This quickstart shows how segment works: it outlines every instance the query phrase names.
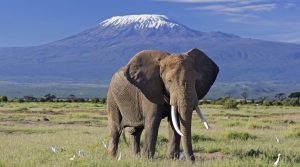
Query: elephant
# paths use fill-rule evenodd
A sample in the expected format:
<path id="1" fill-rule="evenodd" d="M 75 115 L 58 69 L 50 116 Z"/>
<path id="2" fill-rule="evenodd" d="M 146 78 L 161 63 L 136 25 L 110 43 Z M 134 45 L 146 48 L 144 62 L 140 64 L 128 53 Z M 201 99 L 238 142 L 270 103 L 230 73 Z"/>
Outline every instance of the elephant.
<path id="1" fill-rule="evenodd" d="M 146 158 L 153 158 L 157 139 L 159 126 L 161 121 L 164 117 L 168 117 L 168 132 L 169 138 L 167 155 L 170 159 L 178 157 L 180 145 L 180 140 L 182 140 L 182 146 L 187 160 L 196 161 L 192 150 L 191 129 L 192 114 L 195 109 L 207 128 L 207 123 L 198 106 L 198 101 L 205 96 L 215 81 L 219 72 L 219 68 L 214 61 L 209 58 L 206 54 L 198 49 L 194 48 L 185 53 L 177 54 L 173 54 L 156 50 L 145 50 L 138 53 L 132 57 L 128 64 L 118 70 L 113 76 L 110 83 L 107 96 L 108 114 L 108 119 L 110 131 L 110 138 L 108 150 L 110 157 L 115 158 L 120 136 L 123 130 L 129 131 L 132 141 L 132 148 L 133 154 L 140 154 L 140 140 L 142 132 L 144 131 L 144 141 L 142 153 Z"/>

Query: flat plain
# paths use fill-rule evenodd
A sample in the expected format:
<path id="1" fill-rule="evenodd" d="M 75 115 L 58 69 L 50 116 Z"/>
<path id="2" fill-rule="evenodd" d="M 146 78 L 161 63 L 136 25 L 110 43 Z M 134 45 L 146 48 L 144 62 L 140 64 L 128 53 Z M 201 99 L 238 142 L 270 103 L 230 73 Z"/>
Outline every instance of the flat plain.
<path id="1" fill-rule="evenodd" d="M 108 158 L 107 152 L 101 140 L 108 144 L 109 136 L 109 130 L 107 126 L 107 113 L 105 104 L 93 103 L 67 103 L 61 102 L 57 103 L 51 102 L 44 103 L 38 102 L 23 103 L 11 102 L 0 103 L 0 166 L 121 166 L 190 166 L 192 163 L 181 160 L 170 160 L 166 158 L 167 140 L 167 120 L 163 119 L 160 126 L 158 139 L 156 147 L 156 153 L 154 159 L 150 160 L 140 157 L 134 157 L 131 153 L 129 136 L 126 137 L 127 141 L 121 137 L 118 156 L 121 155 L 120 160 L 112 160 Z M 197 116 L 194 112 L 192 127 L 192 138 L 196 161 L 192 166 L 273 166 L 280 152 L 281 156 L 278 166 L 300 166 L 300 107 L 274 106 L 246 105 L 239 105 L 237 109 L 225 109 L 221 106 L 217 105 L 200 105 L 211 128 L 207 131 Z M 57 149 L 55 154 L 51 149 L 52 145 Z M 82 156 L 78 155 L 79 149 L 84 155 Z M 75 155 L 74 161 L 69 159 Z"/>

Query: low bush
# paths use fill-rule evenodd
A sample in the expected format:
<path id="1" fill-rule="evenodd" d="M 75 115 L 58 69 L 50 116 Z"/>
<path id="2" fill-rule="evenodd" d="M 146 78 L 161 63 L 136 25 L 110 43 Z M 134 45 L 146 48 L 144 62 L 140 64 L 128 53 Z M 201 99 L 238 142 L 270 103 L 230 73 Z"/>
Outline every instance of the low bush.
<path id="1" fill-rule="evenodd" d="M 263 105 L 266 106 L 272 106 L 274 104 L 270 101 L 265 100 L 264 102 L 263 100 Z"/>
<path id="2" fill-rule="evenodd" d="M 7 96 L 0 96 L 0 102 L 7 102 L 8 100 Z"/>
<path id="3" fill-rule="evenodd" d="M 246 132 L 237 132 L 231 131 L 229 132 L 225 132 L 225 137 L 228 139 L 236 139 L 245 140 L 252 139 L 256 139 L 257 137 Z"/>
<path id="4" fill-rule="evenodd" d="M 163 145 L 168 143 L 168 139 L 166 137 L 162 136 L 159 135 L 157 139 L 158 146 L 159 145 Z"/>
<path id="5" fill-rule="evenodd" d="M 229 98 L 227 99 L 225 99 L 223 106 L 225 109 L 237 109 L 238 107 L 237 108 L 238 102 L 236 100 Z"/>
<path id="6" fill-rule="evenodd" d="M 283 101 L 283 105 L 288 106 L 299 106 L 300 104 L 299 102 L 299 98 L 287 98 L 287 99 Z"/>
<path id="7" fill-rule="evenodd" d="M 100 101 L 100 99 L 98 98 L 95 98 L 91 99 L 91 102 L 94 103 L 99 103 Z"/>
<path id="8" fill-rule="evenodd" d="M 259 149 L 252 149 L 248 150 L 245 152 L 243 154 L 244 157 L 257 157 L 261 154 L 263 154 L 263 152 Z"/>

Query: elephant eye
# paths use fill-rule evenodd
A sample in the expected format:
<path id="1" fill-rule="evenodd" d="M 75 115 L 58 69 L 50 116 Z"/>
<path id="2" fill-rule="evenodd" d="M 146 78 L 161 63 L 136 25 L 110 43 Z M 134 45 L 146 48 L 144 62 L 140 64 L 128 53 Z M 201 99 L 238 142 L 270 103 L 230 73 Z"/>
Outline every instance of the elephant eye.
<path id="1" fill-rule="evenodd" d="M 170 83 L 173 81 L 170 79 L 167 81 Z"/>

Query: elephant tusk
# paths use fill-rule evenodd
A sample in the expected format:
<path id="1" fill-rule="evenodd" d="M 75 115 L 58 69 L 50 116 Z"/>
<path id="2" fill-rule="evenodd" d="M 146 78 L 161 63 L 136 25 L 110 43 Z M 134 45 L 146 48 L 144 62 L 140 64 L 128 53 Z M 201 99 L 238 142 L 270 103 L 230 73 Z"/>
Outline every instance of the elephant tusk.
<path id="1" fill-rule="evenodd" d="M 183 135 L 180 130 L 178 126 L 178 121 L 177 123 L 175 108 L 174 106 L 171 106 L 171 117 L 173 126 L 176 132 L 181 136 L 183 136 Z"/>
<path id="2" fill-rule="evenodd" d="M 197 105 L 196 110 L 196 111 L 198 115 L 201 119 L 201 120 L 203 123 L 206 129 L 209 129 L 209 127 L 204 116 L 201 111 L 199 107 Z"/>

